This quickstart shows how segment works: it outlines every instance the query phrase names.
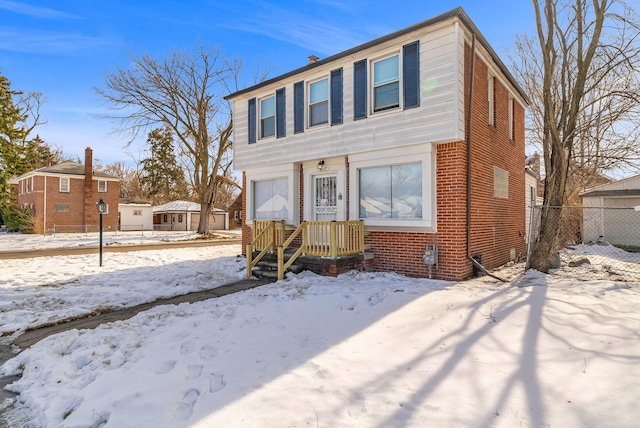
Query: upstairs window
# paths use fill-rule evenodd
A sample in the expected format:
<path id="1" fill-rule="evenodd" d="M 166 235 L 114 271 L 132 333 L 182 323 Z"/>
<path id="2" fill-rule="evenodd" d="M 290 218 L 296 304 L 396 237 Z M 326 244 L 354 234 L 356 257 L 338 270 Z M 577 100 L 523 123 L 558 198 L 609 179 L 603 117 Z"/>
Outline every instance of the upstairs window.
<path id="1" fill-rule="evenodd" d="M 328 123 L 328 96 L 329 90 L 328 80 L 327 78 L 314 82 L 309 85 L 309 127 Z"/>
<path id="2" fill-rule="evenodd" d="M 260 100 L 260 138 L 266 138 L 275 136 L 275 125 L 276 127 L 275 118 L 276 120 L 275 111 L 275 98 L 276 97 L 273 96 Z"/>
<path id="3" fill-rule="evenodd" d="M 514 99 L 513 97 L 509 97 L 508 102 L 508 110 L 509 132 L 509 139 L 513 141 L 515 138 L 514 105 Z"/>
<path id="4" fill-rule="evenodd" d="M 62 193 L 67 193 L 70 191 L 69 188 L 69 178 L 60 178 L 59 191 Z"/>
<path id="5" fill-rule="evenodd" d="M 103 192 L 101 193 L 107 192 L 107 182 L 102 180 L 103 181 L 98 181 L 98 192 Z"/>
<path id="6" fill-rule="evenodd" d="M 495 77 L 489 76 L 487 81 L 488 91 L 488 125 L 495 126 Z"/>
<path id="7" fill-rule="evenodd" d="M 399 107 L 399 57 L 396 55 L 373 63 L 373 90 L 374 112 L 381 111 L 397 107 Z"/>

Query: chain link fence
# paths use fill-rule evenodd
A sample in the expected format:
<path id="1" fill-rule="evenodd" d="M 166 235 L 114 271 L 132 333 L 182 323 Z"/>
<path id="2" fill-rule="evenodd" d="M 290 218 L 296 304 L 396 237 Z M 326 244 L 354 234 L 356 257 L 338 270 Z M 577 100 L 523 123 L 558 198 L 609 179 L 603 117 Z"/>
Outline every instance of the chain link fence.
<path id="1" fill-rule="evenodd" d="M 556 255 L 554 268 L 575 274 L 576 278 L 593 279 L 598 278 L 619 281 L 640 282 L 640 213 L 631 207 L 596 207 L 574 206 L 553 207 L 547 206 L 534 206 L 532 212 L 530 222 L 528 268 L 533 247 L 536 240 L 550 238 L 539 236 L 542 230 L 540 226 L 542 216 L 559 217 L 557 227 L 548 228 L 546 233 L 551 234 L 555 244 L 552 251 Z"/>

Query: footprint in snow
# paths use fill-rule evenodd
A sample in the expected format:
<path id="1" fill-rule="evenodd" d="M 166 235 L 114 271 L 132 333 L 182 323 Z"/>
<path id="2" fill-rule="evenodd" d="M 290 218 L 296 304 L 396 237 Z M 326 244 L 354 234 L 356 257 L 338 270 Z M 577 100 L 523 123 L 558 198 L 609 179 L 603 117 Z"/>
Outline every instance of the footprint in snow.
<path id="1" fill-rule="evenodd" d="M 155 374 L 159 375 L 167 373 L 174 369 L 175 366 L 177 362 L 176 360 L 168 360 L 163 363 L 159 368 L 155 370 Z"/>
<path id="2" fill-rule="evenodd" d="M 210 387 L 209 389 L 211 393 L 214 393 L 219 391 L 223 389 L 226 385 L 226 381 L 224 380 L 224 376 L 221 374 L 212 373 L 210 376 L 210 380 L 209 381 Z"/>
<path id="3" fill-rule="evenodd" d="M 183 421 L 187 421 L 192 416 L 193 412 L 193 408 L 199 397 L 200 393 L 197 389 L 190 389 L 184 394 L 182 401 L 178 402 L 172 415 L 177 419 Z"/>
<path id="4" fill-rule="evenodd" d="M 201 374 L 203 367 L 202 365 L 189 365 L 187 368 L 188 374 L 187 372 L 186 380 L 191 380 L 199 378 Z"/>
<path id="5" fill-rule="evenodd" d="M 209 360 L 215 358 L 218 354 L 218 350 L 215 346 L 211 345 L 206 345 L 201 348 L 201 349 L 199 354 L 202 359 Z"/>

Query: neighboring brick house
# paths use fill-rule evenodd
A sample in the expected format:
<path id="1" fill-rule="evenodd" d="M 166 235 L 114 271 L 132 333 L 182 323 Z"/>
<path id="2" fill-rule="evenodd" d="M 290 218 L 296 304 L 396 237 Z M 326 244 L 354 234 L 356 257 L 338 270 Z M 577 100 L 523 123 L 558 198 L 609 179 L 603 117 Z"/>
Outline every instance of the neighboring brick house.
<path id="1" fill-rule="evenodd" d="M 475 260 L 489 270 L 525 255 L 525 189 L 524 112 L 529 100 L 467 14 L 460 8 L 321 60 L 311 56 L 310 64 L 225 97 L 233 103 L 234 133 L 234 167 L 243 173 L 243 244 L 251 242 L 254 219 L 283 219 L 290 229 L 304 221 L 341 220 L 364 220 L 366 244 L 374 256 L 372 269 L 422 277 L 429 271 L 422 258 L 427 245 L 437 245 L 438 257 L 434 277 L 455 280 L 471 277 Z"/>
<path id="2" fill-rule="evenodd" d="M 92 150 L 88 146 L 85 151 L 85 164 L 68 161 L 34 170 L 17 177 L 18 206 L 31 208 L 34 215 L 34 233 L 46 233 L 55 229 L 59 231 L 70 232 L 99 231 L 99 215 L 95 205 L 101 198 L 107 205 L 108 211 L 103 216 L 103 230 L 116 230 L 118 226 L 118 214 L 119 178 L 112 175 L 92 170 Z"/>
<path id="3" fill-rule="evenodd" d="M 242 218 L 243 212 L 242 214 L 243 193 L 240 194 L 234 201 L 227 209 L 227 211 L 229 214 L 229 230 L 237 229 L 242 227 Z"/>

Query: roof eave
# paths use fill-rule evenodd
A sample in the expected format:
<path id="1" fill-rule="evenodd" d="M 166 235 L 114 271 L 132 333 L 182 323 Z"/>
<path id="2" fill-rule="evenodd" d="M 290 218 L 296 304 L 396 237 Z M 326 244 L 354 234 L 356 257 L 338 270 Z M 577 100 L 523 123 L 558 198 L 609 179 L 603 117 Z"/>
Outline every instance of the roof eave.
<path id="1" fill-rule="evenodd" d="M 454 18 L 458 18 L 480 42 L 500 69 L 507 79 L 526 103 L 530 105 L 530 99 L 522 89 L 512 75 L 474 23 L 466 13 L 462 7 L 458 7 L 449 11 L 413 25 L 370 41 L 355 47 L 328 57 L 311 64 L 309 64 L 273 78 L 241 90 L 232 93 L 224 97 L 225 100 L 230 101 L 242 95 L 304 72 L 324 65 L 391 40 L 420 29 L 426 27 Z"/>

